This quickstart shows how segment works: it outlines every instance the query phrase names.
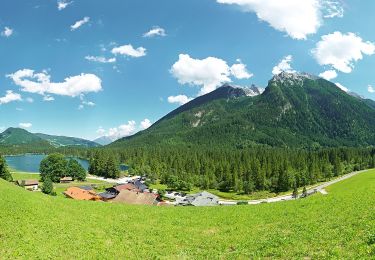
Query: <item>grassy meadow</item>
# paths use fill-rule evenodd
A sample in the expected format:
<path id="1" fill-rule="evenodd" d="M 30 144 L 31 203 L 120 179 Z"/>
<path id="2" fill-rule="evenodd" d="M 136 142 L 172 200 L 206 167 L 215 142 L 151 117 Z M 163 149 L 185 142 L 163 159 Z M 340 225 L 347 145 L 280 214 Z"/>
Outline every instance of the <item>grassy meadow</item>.
<path id="1" fill-rule="evenodd" d="M 133 206 L 96 202 L 75 201 L 26 191 L 12 184 L 0 180 L 0 259 L 48 259 L 52 258 L 63 259 L 116 259 L 148 259 L 152 258 L 173 259 L 205 259 L 210 258 L 231 259 L 258 258 L 287 259 L 325 259 L 329 258 L 342 259 L 375 259 L 375 206 L 374 202 L 375 186 L 375 170 L 371 170 L 327 188 L 329 195 L 315 195 L 306 199 L 270 204 L 239 206 L 201 207 L 169 207 Z"/>

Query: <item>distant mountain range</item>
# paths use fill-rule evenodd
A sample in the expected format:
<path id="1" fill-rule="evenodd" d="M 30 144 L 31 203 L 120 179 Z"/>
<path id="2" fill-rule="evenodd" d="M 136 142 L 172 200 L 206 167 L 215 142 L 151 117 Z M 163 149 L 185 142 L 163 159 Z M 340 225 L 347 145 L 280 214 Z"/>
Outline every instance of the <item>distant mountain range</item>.
<path id="1" fill-rule="evenodd" d="M 106 136 L 101 136 L 103 137 L 100 137 L 92 141 L 94 142 L 104 146 L 105 145 L 107 145 L 113 142 L 114 141 L 110 138 Z"/>
<path id="2" fill-rule="evenodd" d="M 351 93 L 344 92 L 333 83 L 318 77 L 303 73 L 289 73 L 283 72 L 270 80 L 266 89 L 256 91 L 254 85 L 251 93 L 249 89 L 225 85 L 212 92 L 194 99 L 163 117 L 148 129 L 129 137 L 121 138 L 108 146 L 113 147 L 132 147 L 162 145 L 189 146 L 194 145 L 212 147 L 235 147 L 239 148 L 260 145 L 276 147 L 296 147 L 300 148 L 330 146 L 362 146 L 375 145 L 375 102 Z"/>
<path id="3" fill-rule="evenodd" d="M 0 146 L 25 146 L 30 147 L 34 146 L 40 148 L 47 148 L 71 146 L 78 147 L 97 147 L 102 146 L 95 142 L 79 138 L 62 136 L 56 136 L 38 133 L 31 133 L 24 129 L 18 128 L 7 128 L 4 132 L 0 134 Z"/>

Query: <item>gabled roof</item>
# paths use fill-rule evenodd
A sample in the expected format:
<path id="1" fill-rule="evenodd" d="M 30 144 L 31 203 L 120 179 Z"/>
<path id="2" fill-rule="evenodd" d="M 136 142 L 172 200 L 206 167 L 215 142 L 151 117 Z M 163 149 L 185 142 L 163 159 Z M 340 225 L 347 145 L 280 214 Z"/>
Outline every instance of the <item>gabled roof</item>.
<path id="1" fill-rule="evenodd" d="M 134 182 L 134 186 L 138 189 L 143 192 L 145 190 L 149 188 L 139 180 L 137 180 Z"/>
<path id="2" fill-rule="evenodd" d="M 37 180 L 30 179 L 28 180 L 19 180 L 17 181 L 18 185 L 23 186 L 32 186 L 39 185 L 39 181 Z"/>
<path id="3" fill-rule="evenodd" d="M 116 191 L 121 192 L 123 190 L 136 190 L 138 191 L 137 187 L 133 184 L 131 183 L 128 183 L 120 185 L 114 187 L 114 188 Z"/>
<path id="4" fill-rule="evenodd" d="M 79 186 L 79 188 L 85 190 L 89 191 L 93 191 L 93 188 L 90 186 Z"/>
<path id="5" fill-rule="evenodd" d="M 98 200 L 100 199 L 98 195 L 94 192 L 93 191 L 89 191 L 75 187 L 69 187 L 64 193 L 67 197 L 78 200 Z"/>
<path id="6" fill-rule="evenodd" d="M 157 195 L 156 195 L 152 193 L 145 193 L 132 191 L 126 190 L 122 190 L 119 194 L 113 201 L 128 204 L 133 204 L 148 205 L 152 205 L 156 202 Z"/>
<path id="7" fill-rule="evenodd" d="M 116 198 L 117 195 L 109 192 L 105 192 L 97 194 L 103 199 L 107 199 L 107 200 Z"/>

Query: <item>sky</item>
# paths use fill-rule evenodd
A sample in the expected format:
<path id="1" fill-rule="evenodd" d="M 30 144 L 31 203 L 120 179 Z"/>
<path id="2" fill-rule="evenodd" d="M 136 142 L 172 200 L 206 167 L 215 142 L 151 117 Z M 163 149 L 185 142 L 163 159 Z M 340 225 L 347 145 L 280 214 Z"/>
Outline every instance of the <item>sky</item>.
<path id="1" fill-rule="evenodd" d="M 226 83 L 242 86 L 254 85 L 265 87 L 273 75 L 282 72 L 306 72 L 326 78 L 345 91 L 353 91 L 367 98 L 375 99 L 375 35 L 373 31 L 375 24 L 375 1 L 369 0 L 143 0 L 2 0 L 0 6 L 0 131 L 10 127 L 21 127 L 33 132 L 80 137 L 92 140 L 100 136 L 107 136 L 113 140 L 147 128 L 167 113 L 194 98 L 212 91 Z"/>

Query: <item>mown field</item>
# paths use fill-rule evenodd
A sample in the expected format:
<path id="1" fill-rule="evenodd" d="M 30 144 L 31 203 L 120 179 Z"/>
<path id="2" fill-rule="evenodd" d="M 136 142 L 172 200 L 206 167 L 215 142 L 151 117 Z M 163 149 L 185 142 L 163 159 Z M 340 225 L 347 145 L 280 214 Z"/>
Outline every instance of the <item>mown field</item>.
<path id="1" fill-rule="evenodd" d="M 242 206 L 202 207 L 169 207 L 131 206 L 94 202 L 82 202 L 27 192 L 15 185 L 0 181 L 0 259 L 49 259 L 53 258 L 66 259 L 148 259 L 152 258 L 173 259 L 241 259 L 258 258 L 281 259 L 375 259 L 375 171 L 371 170 L 327 188 L 329 194 L 325 196 L 317 194 L 306 199 L 280 203 Z"/>

